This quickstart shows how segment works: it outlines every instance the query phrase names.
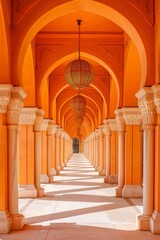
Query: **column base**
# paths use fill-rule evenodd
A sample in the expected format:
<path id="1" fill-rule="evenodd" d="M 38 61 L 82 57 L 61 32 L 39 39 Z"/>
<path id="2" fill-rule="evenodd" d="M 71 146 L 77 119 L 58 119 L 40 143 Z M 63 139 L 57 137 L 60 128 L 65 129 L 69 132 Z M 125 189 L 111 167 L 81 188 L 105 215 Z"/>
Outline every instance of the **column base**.
<path id="1" fill-rule="evenodd" d="M 33 184 L 23 184 L 25 185 L 20 184 L 18 188 L 18 197 L 21 198 L 36 198 L 37 196 L 37 190 Z"/>
<path id="2" fill-rule="evenodd" d="M 150 229 L 152 233 L 156 234 L 160 234 L 160 212 L 158 212 L 154 210 L 154 211 L 151 218 L 150 219 Z"/>
<path id="3" fill-rule="evenodd" d="M 115 190 L 115 193 L 116 197 L 122 197 L 122 188 L 117 187 Z"/>
<path id="4" fill-rule="evenodd" d="M 104 183 L 109 183 L 108 178 L 108 176 L 105 176 L 104 179 Z"/>
<path id="5" fill-rule="evenodd" d="M 47 174 L 41 174 L 40 178 L 40 182 L 45 184 L 49 183 L 49 178 Z"/>
<path id="6" fill-rule="evenodd" d="M 125 198 L 142 198 L 143 196 L 143 189 L 141 185 L 125 185 L 122 190 L 122 197 Z"/>
<path id="7" fill-rule="evenodd" d="M 137 219 L 138 223 L 138 226 L 140 230 L 145 231 L 149 231 L 150 229 L 150 216 L 142 214 L 143 215 L 139 215 Z"/>
<path id="8" fill-rule="evenodd" d="M 51 168 L 51 170 L 50 175 L 55 176 L 56 176 L 56 169 L 55 168 Z"/>
<path id="9" fill-rule="evenodd" d="M 43 197 L 44 195 L 44 188 L 40 187 L 38 188 L 37 189 L 37 197 Z"/>
<path id="10" fill-rule="evenodd" d="M 101 172 L 103 173 L 100 175 L 105 176 L 106 176 L 106 170 L 104 168 Z"/>
<path id="11" fill-rule="evenodd" d="M 49 175 L 48 177 L 49 179 L 49 183 L 53 183 L 54 181 L 54 176 L 53 175 Z"/>
<path id="12" fill-rule="evenodd" d="M 118 184 L 118 175 L 110 175 L 108 178 L 108 183 L 113 184 Z"/>
<path id="13" fill-rule="evenodd" d="M 7 211 L 0 211 L 0 233 L 3 234 L 10 233 L 12 226 L 12 220 L 9 212 Z"/>
<path id="14" fill-rule="evenodd" d="M 12 221 L 12 230 L 21 230 L 23 228 L 24 224 L 24 216 L 21 214 L 13 214 L 11 215 Z"/>

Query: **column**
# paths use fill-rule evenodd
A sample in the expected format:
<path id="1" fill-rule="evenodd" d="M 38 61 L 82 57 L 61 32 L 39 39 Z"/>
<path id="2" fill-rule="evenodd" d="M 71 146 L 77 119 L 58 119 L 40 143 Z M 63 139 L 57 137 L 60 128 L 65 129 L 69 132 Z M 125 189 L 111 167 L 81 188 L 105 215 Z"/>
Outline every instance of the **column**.
<path id="1" fill-rule="evenodd" d="M 60 132 L 61 130 L 59 125 L 57 125 L 56 134 L 56 172 L 58 176 L 60 173 L 61 168 L 60 167 Z"/>
<path id="2" fill-rule="evenodd" d="M 156 234 L 160 234 L 160 86 L 159 84 L 152 86 L 152 90 L 154 95 L 154 103 L 156 106 L 157 120 L 157 124 L 155 128 L 155 156 L 154 175 L 154 209 L 152 215 L 150 219 L 150 228 L 152 233 Z"/>
<path id="3" fill-rule="evenodd" d="M 52 129 L 52 152 L 51 156 L 52 154 L 51 169 L 51 174 L 52 176 L 56 176 L 57 172 L 56 171 L 56 135 L 57 127 L 58 125 L 53 124 Z M 53 177 L 52 178 L 54 181 Z"/>
<path id="4" fill-rule="evenodd" d="M 109 177 L 108 178 L 108 183 L 114 184 L 118 184 L 118 135 L 117 131 L 118 133 L 118 128 L 116 119 L 108 119 L 109 123 L 109 126 L 111 130 L 111 151 L 110 149 L 111 153 L 111 172 Z"/>
<path id="5" fill-rule="evenodd" d="M 142 112 L 143 132 L 143 214 L 139 216 L 138 215 L 138 220 L 139 228 L 142 230 L 150 230 L 150 218 L 153 212 L 154 196 L 154 177 L 153 179 L 154 173 L 154 165 L 155 143 L 155 125 L 156 117 L 155 106 L 153 100 L 153 95 L 152 91 L 150 87 L 144 87 L 135 95 L 138 99 L 138 105 Z"/>
<path id="6" fill-rule="evenodd" d="M 64 131 L 65 130 L 61 129 L 60 136 L 60 167 L 62 171 L 64 168 Z"/>
<path id="7" fill-rule="evenodd" d="M 0 88 L 0 150 L 1 154 L 0 159 L 0 196 L 1 194 L 0 201 L 0 233 L 8 233 L 11 231 L 12 225 L 12 221 L 9 209 L 9 205 L 8 186 L 8 179 L 9 175 L 8 170 L 8 160 L 7 153 L 8 149 L 7 138 L 7 128 L 6 117 L 7 107 L 10 100 L 11 95 L 12 85 L 7 84 L 3 86 L 1 83 Z"/>
<path id="8" fill-rule="evenodd" d="M 116 196 L 118 197 L 122 197 L 122 190 L 124 185 L 125 173 L 125 125 L 121 109 L 118 109 L 115 111 L 116 117 L 118 128 L 118 187 L 114 190 L 116 190 Z"/>
<path id="9" fill-rule="evenodd" d="M 99 148 L 98 143 L 98 129 L 96 129 L 95 132 L 95 170 L 99 171 L 97 170 L 99 170 L 99 166 L 98 157 L 99 157 L 98 150 L 98 146 Z"/>
<path id="10" fill-rule="evenodd" d="M 100 124 L 98 133 L 99 139 L 99 174 L 102 175 L 103 175 L 102 173 L 104 169 L 103 170 L 104 153 L 103 155 L 104 149 L 104 140 L 103 127 L 105 126 L 101 125 Z"/>
<path id="11" fill-rule="evenodd" d="M 105 144 L 106 152 L 106 160 L 105 158 L 106 164 L 106 177 L 105 175 L 104 182 L 107 183 L 108 183 L 108 179 L 111 174 L 111 130 L 109 125 L 109 121 L 110 120 L 106 119 L 104 121 L 104 132 L 106 141 L 105 142 L 106 146 Z"/>
<path id="12" fill-rule="evenodd" d="M 34 177 L 34 136 L 33 127 L 35 120 L 37 108 L 30 108 L 24 107 L 21 112 L 20 119 L 19 143 L 19 171 L 18 186 L 19 184 L 18 191 L 18 197 L 29 198 L 27 197 L 32 198 L 37 197 L 37 190 L 35 186 Z"/>
<path id="13" fill-rule="evenodd" d="M 40 184 L 41 172 L 41 162 L 42 158 L 41 153 L 42 144 L 41 139 L 41 128 L 43 120 L 44 111 L 42 109 L 38 109 L 36 113 L 36 117 L 34 127 L 34 138 L 35 156 L 35 184 L 37 191 L 37 197 L 43 197 L 44 195 L 44 190 L 41 186 Z"/>
<path id="14" fill-rule="evenodd" d="M 8 106 L 7 116 L 8 130 L 8 149 L 9 169 L 9 210 L 11 214 L 12 222 L 12 230 L 20 230 L 23 228 L 24 224 L 24 217 L 23 215 L 18 213 L 18 161 L 18 134 L 20 114 L 24 103 L 23 102 L 26 95 L 22 88 L 20 87 L 14 87 L 11 94 L 11 98 L 9 103 Z"/>
<path id="15" fill-rule="evenodd" d="M 122 197 L 127 198 L 142 198 L 143 196 L 142 181 L 142 126 L 141 128 L 142 120 L 142 115 L 140 109 L 135 107 L 130 108 L 128 107 L 122 109 L 123 111 L 123 117 L 125 121 L 126 126 L 125 143 L 125 183 L 122 192 Z"/>
<path id="16" fill-rule="evenodd" d="M 52 171 L 52 152 L 53 154 L 52 149 L 52 134 L 54 121 L 53 120 L 49 120 L 48 124 L 47 135 L 47 174 L 49 178 L 49 183 L 53 183 L 54 181 L 54 175 Z"/>

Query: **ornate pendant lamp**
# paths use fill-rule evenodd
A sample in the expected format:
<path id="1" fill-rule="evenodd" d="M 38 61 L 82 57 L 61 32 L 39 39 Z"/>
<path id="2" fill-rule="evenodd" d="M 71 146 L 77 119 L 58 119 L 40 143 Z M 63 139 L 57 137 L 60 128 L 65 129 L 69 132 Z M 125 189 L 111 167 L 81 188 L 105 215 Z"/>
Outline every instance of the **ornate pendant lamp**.
<path id="1" fill-rule="evenodd" d="M 80 95 L 77 95 L 73 97 L 71 103 L 71 107 L 72 107 L 74 111 L 85 109 L 86 105 L 86 101 L 84 97 Z"/>
<path id="2" fill-rule="evenodd" d="M 84 89 L 84 88 L 88 87 L 93 80 L 94 75 L 92 66 L 86 61 L 81 59 L 80 56 L 80 29 L 81 21 L 83 20 L 77 20 L 77 23 L 79 27 L 79 50 L 78 48 L 79 57 L 78 59 L 73 61 L 68 64 L 65 70 L 65 78 L 69 85 L 78 90 Z"/>

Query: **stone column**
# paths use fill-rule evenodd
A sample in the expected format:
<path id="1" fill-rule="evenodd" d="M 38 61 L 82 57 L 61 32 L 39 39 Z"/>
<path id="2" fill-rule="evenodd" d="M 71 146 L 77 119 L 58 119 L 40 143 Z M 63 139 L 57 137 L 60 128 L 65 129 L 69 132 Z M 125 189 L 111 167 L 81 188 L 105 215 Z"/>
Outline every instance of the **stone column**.
<path id="1" fill-rule="evenodd" d="M 122 197 L 122 190 L 124 185 L 125 175 L 125 124 L 122 113 L 122 109 L 118 109 L 115 111 L 116 117 L 118 128 L 118 187 L 116 189 L 116 196 L 118 197 Z"/>
<path id="2" fill-rule="evenodd" d="M 56 176 L 57 172 L 56 171 L 56 136 L 57 126 L 59 126 L 54 124 L 52 127 L 52 152 L 51 156 L 52 154 L 51 169 L 51 174 L 52 176 Z"/>
<path id="3" fill-rule="evenodd" d="M 61 129 L 60 136 L 60 167 L 62 171 L 64 168 L 64 135 L 65 133 L 63 129 Z"/>
<path id="4" fill-rule="evenodd" d="M 142 112 L 143 130 L 143 214 L 139 216 L 138 215 L 138 220 L 139 228 L 142 230 L 150 230 L 150 218 L 152 214 L 153 210 L 153 206 L 154 196 L 153 192 L 154 188 L 154 177 L 153 179 L 154 171 L 154 166 L 155 144 L 155 128 L 156 116 L 155 107 L 153 99 L 153 93 L 150 87 L 144 87 L 135 95 L 138 99 L 138 103 L 139 107 Z"/>
<path id="5" fill-rule="evenodd" d="M 9 173 L 9 210 L 11 214 L 12 222 L 12 230 L 19 230 L 23 228 L 24 222 L 24 217 L 23 215 L 18 213 L 18 161 L 18 134 L 20 115 L 22 109 L 24 104 L 23 102 L 26 95 L 22 88 L 20 87 L 14 87 L 11 94 L 11 98 L 9 103 L 8 106 L 7 116 L 8 130 L 8 145 Z"/>
<path id="6" fill-rule="evenodd" d="M 0 198 L 0 233 L 8 233 L 11 231 L 12 225 L 12 221 L 11 216 L 9 210 L 9 197 L 7 193 L 8 193 L 8 180 L 9 176 L 8 169 L 9 167 L 7 155 L 8 148 L 7 141 L 7 127 L 6 122 L 3 120 L 6 119 L 7 107 L 9 103 L 11 97 L 12 85 L 7 84 L 5 85 L 0 84 L 0 147 L 1 155 L 0 160 L 1 164 L 0 171 L 0 189 L 4 189 L 0 193 L 1 197 Z"/>
<path id="7" fill-rule="evenodd" d="M 107 183 L 108 183 L 108 179 L 111 174 L 111 129 L 109 125 L 109 121 L 110 120 L 106 119 L 104 121 L 104 132 L 106 141 L 105 142 L 106 146 L 105 144 L 106 152 L 106 160 L 105 158 L 106 164 L 106 177 L 105 175 L 104 182 Z"/>
<path id="8" fill-rule="evenodd" d="M 109 177 L 108 178 L 108 183 L 113 184 L 117 184 L 118 182 L 118 133 L 117 135 L 118 128 L 116 119 L 108 119 L 109 123 L 109 126 L 111 130 L 111 151 L 110 149 L 111 153 L 111 173 Z"/>
<path id="9" fill-rule="evenodd" d="M 103 169 L 104 171 L 103 167 L 104 163 L 103 165 L 104 157 L 103 153 L 104 151 L 104 138 L 103 127 L 105 126 L 101 125 L 100 124 L 98 133 L 99 139 L 99 174 L 102 175 L 103 175 Z"/>
<path id="10" fill-rule="evenodd" d="M 155 155 L 154 174 L 154 210 L 150 219 L 150 229 L 152 233 L 156 234 L 160 234 L 160 84 L 159 84 L 152 86 L 152 90 L 154 95 L 154 103 L 156 106 L 157 120 L 157 124 L 155 130 Z"/>
<path id="11" fill-rule="evenodd" d="M 60 167 L 60 134 L 61 130 L 59 125 L 57 125 L 56 134 L 56 171 L 58 176 L 60 173 L 61 168 Z"/>
<path id="12" fill-rule="evenodd" d="M 41 140 L 41 128 L 43 120 L 44 111 L 42 109 L 38 109 L 36 113 L 36 117 L 34 126 L 34 130 L 35 144 L 34 142 L 35 148 L 35 184 L 37 191 L 37 197 L 41 197 L 44 196 L 44 190 L 41 186 L 40 184 L 41 172 L 41 149 L 42 145 Z"/>
<path id="13" fill-rule="evenodd" d="M 122 197 L 127 198 L 134 198 L 143 197 L 142 180 L 142 131 L 141 127 L 142 121 L 142 115 L 138 107 L 133 107 L 131 108 L 127 107 L 122 109 L 123 111 L 123 117 L 125 121 L 126 126 L 125 143 L 125 184 L 122 191 Z"/>
<path id="14" fill-rule="evenodd" d="M 95 132 L 95 170 L 97 170 L 98 172 L 99 168 L 99 163 L 98 158 L 99 156 L 98 151 L 99 153 L 98 149 L 99 145 L 98 147 L 98 129 L 96 129 Z"/>
<path id="15" fill-rule="evenodd" d="M 53 173 L 52 172 L 52 133 L 54 121 L 53 120 L 49 120 L 48 122 L 47 137 L 47 172 L 49 179 L 49 183 L 53 183 L 54 181 L 53 177 L 54 177 Z"/>

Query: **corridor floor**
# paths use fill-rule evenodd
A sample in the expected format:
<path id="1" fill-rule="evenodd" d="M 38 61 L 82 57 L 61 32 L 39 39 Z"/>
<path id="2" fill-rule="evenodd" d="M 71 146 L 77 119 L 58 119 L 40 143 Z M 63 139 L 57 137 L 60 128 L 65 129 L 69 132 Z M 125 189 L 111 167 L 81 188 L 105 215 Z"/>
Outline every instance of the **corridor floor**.
<path id="1" fill-rule="evenodd" d="M 103 177 L 98 175 L 97 173 L 85 157 L 81 154 L 74 154 L 60 175 L 55 177 L 55 184 L 41 184 L 45 189 L 45 195 L 43 198 L 31 199 L 19 199 L 19 212 L 25 216 L 25 225 L 23 231 L 14 231 L 9 234 L 0 234 L 0 240 L 81 240 L 120 240 L 124 239 L 137 240 L 160 240 L 160 236 L 151 234 L 150 232 L 142 232 L 137 229 L 136 216 L 142 212 L 142 199 L 126 199 L 114 197 L 115 185 L 103 184 Z"/>

